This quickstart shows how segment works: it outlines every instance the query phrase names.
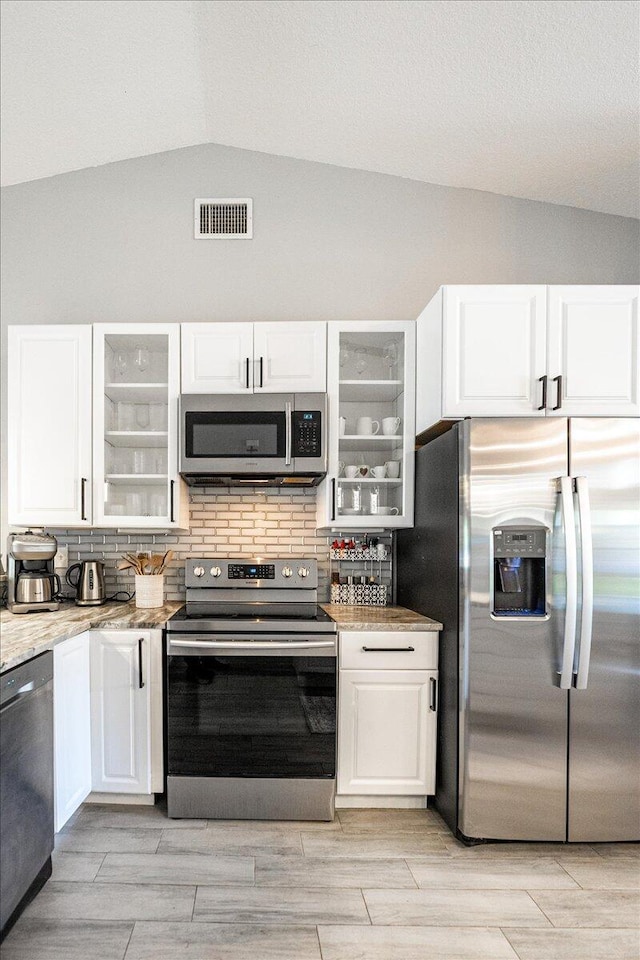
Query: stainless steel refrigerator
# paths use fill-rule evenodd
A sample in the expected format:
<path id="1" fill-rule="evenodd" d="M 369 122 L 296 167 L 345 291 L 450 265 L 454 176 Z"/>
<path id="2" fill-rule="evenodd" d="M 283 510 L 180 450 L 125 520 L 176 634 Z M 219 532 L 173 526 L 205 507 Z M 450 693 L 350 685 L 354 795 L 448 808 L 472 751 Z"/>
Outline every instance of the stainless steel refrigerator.
<path id="1" fill-rule="evenodd" d="M 416 452 L 416 527 L 397 533 L 397 601 L 443 622 L 440 652 L 440 717 L 436 806 L 454 832 L 463 838 L 562 841 L 626 841 L 640 838 L 640 422 L 636 419 L 542 419 L 464 420 Z"/>

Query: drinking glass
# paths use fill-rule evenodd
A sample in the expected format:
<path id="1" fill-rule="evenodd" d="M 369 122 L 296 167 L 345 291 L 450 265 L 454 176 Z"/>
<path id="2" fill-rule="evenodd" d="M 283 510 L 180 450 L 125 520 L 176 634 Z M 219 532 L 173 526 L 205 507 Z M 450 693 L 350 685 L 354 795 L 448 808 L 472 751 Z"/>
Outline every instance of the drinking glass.
<path id="1" fill-rule="evenodd" d="M 144 372 L 148 368 L 150 359 L 149 350 L 142 346 L 139 345 L 135 347 L 134 354 L 134 364 L 140 373 Z"/>
<path id="2" fill-rule="evenodd" d="M 147 429 L 150 423 L 150 417 L 149 404 L 141 403 L 135 405 L 135 421 L 137 426 L 142 430 Z"/>
<path id="3" fill-rule="evenodd" d="M 368 359 L 366 350 L 362 347 L 358 347 L 355 352 L 355 364 L 357 373 L 360 375 L 368 368 Z"/>
<path id="4" fill-rule="evenodd" d="M 125 381 L 125 375 L 129 365 L 129 357 L 125 351 L 120 350 L 115 353 L 113 359 L 113 363 L 114 379 L 121 381 Z"/>

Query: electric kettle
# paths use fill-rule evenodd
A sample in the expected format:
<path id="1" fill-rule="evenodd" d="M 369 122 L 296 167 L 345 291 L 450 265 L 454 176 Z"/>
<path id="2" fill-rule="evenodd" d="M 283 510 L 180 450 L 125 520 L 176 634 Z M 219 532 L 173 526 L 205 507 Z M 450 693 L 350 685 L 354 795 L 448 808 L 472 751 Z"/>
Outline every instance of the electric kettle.
<path id="1" fill-rule="evenodd" d="M 72 565 L 67 571 L 66 576 L 67 583 L 76 590 L 76 598 L 75 603 L 80 606 L 91 606 L 102 605 L 106 600 L 104 578 L 104 564 L 100 561 L 84 561 Z M 77 576 L 74 580 L 72 575 L 75 570 L 79 571 Z"/>

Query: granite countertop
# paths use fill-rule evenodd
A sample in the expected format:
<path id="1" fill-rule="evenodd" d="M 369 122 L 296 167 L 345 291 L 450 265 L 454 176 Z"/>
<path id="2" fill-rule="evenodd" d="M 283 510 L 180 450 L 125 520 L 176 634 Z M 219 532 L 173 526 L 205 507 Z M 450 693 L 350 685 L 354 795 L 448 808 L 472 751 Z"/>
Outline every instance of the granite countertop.
<path id="1" fill-rule="evenodd" d="M 64 603 L 58 611 L 26 614 L 13 614 L 6 610 L 0 611 L 0 671 L 8 670 L 47 650 L 51 650 L 54 645 L 90 629 L 153 629 L 162 628 L 170 616 L 182 606 L 182 602 L 167 602 L 161 607 L 149 609 L 137 609 L 135 604 L 110 602 L 98 607 L 81 607 Z M 322 608 L 338 625 L 339 630 L 380 631 L 386 630 L 435 631 L 442 629 L 442 624 L 402 607 L 369 607 L 334 604 L 321 604 Z"/>
<path id="2" fill-rule="evenodd" d="M 80 607 L 73 604 L 63 604 L 58 611 L 23 614 L 13 614 L 4 608 L 0 613 L 0 671 L 5 671 L 53 647 L 57 643 L 91 629 L 155 629 L 163 627 L 168 618 L 182 606 L 182 602 L 167 602 L 161 607 L 149 609 L 137 609 L 134 603 L 122 603 L 110 602 L 98 607 Z"/>
<path id="3" fill-rule="evenodd" d="M 322 609 L 338 624 L 339 630 L 378 631 L 440 631 L 443 624 L 403 607 L 391 606 L 372 607 L 337 604 L 321 604 Z"/>

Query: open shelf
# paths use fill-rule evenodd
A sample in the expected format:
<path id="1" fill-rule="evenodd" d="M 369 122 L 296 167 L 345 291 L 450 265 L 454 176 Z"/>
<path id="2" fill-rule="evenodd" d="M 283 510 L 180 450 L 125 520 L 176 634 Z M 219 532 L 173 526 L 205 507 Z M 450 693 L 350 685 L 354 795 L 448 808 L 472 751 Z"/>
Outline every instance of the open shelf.
<path id="1" fill-rule="evenodd" d="M 382 447 L 386 446 L 393 447 L 401 445 L 404 439 L 402 435 L 383 435 L 379 434 L 375 435 L 344 435 L 339 438 L 339 449 L 340 453 L 348 451 L 370 450 L 374 448 Z"/>
<path id="2" fill-rule="evenodd" d="M 337 482 L 341 484 L 354 484 L 358 483 L 365 484 L 382 484 L 392 486 L 402 486 L 402 478 L 381 478 L 381 479 L 369 477 L 363 478 L 352 478 L 338 477 Z"/>

